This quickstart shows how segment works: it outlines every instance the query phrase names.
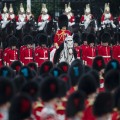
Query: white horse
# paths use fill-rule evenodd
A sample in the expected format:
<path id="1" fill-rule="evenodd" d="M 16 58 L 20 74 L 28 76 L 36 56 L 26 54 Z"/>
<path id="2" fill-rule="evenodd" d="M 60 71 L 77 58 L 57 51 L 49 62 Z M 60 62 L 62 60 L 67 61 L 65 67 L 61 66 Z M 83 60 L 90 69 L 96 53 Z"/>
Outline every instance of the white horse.
<path id="1" fill-rule="evenodd" d="M 76 58 L 76 54 L 73 46 L 73 36 L 67 36 L 64 41 L 63 45 L 60 46 L 56 51 L 54 57 L 54 63 L 57 63 L 65 61 L 66 62 L 70 64 L 72 63 L 72 60 L 73 62 Z"/>

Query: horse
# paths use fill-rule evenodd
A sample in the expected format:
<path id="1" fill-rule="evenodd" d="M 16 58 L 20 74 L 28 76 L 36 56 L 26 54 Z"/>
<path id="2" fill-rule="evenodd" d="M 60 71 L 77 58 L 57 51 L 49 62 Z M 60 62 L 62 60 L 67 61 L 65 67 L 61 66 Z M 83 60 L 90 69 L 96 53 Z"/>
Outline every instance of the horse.
<path id="1" fill-rule="evenodd" d="M 97 20 L 93 19 L 93 21 L 92 19 L 86 28 L 85 29 L 85 25 L 83 24 L 80 25 L 80 30 L 83 34 L 83 32 L 90 33 L 96 33 L 96 32 L 98 28 L 97 25 L 98 27 L 97 22 Z"/>
<path id="2" fill-rule="evenodd" d="M 65 61 L 66 62 L 69 64 L 73 63 L 71 62 L 73 61 L 77 58 L 77 54 L 74 48 L 73 43 L 74 45 L 73 40 L 73 36 L 67 36 L 65 39 L 63 44 L 61 44 L 61 45 L 55 52 L 54 58 L 53 61 L 55 64 L 58 63 Z"/>

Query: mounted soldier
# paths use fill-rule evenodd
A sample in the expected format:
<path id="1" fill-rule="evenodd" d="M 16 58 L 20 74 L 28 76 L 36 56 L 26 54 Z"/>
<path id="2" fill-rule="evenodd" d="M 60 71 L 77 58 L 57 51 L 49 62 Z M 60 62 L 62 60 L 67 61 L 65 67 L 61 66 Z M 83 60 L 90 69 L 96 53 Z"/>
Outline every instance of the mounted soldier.
<path id="1" fill-rule="evenodd" d="M 17 18 L 17 25 L 18 25 L 16 29 L 19 30 L 24 26 L 26 22 L 25 19 L 26 17 L 24 8 L 22 2 L 20 5 L 20 11 Z"/>
<path id="2" fill-rule="evenodd" d="M 113 27 L 111 28 L 116 28 L 116 26 L 113 21 L 113 17 L 111 13 L 110 12 L 110 7 L 109 3 L 105 3 L 104 13 L 103 14 L 101 18 L 101 22 L 103 29 L 107 26 L 105 25 L 111 25 Z"/>
<path id="3" fill-rule="evenodd" d="M 42 31 L 46 25 L 51 19 L 51 16 L 47 13 L 48 11 L 46 7 L 46 4 L 42 4 L 42 7 L 41 14 L 38 19 L 39 32 L 40 31 Z"/>
<path id="4" fill-rule="evenodd" d="M 6 26 L 9 22 L 8 18 L 9 18 L 8 10 L 7 7 L 6 2 L 3 9 L 3 12 L 1 16 L 1 20 L 2 28 L 5 28 Z"/>
<path id="5" fill-rule="evenodd" d="M 70 1 L 67 7 L 67 4 L 65 4 L 65 15 L 67 15 L 68 19 L 68 27 L 70 27 L 74 25 L 75 23 L 75 17 L 71 10 L 72 10 L 70 5 Z"/>

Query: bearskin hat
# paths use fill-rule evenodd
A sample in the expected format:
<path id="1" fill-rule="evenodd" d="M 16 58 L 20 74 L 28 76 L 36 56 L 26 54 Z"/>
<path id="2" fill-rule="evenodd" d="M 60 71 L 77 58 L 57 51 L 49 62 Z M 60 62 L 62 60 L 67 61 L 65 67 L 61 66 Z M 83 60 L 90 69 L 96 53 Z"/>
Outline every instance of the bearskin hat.
<path id="1" fill-rule="evenodd" d="M 69 64 L 68 63 L 64 61 L 65 62 L 62 62 L 58 63 L 57 67 L 61 69 L 63 72 L 63 73 L 67 73 L 69 68 Z"/>
<path id="2" fill-rule="evenodd" d="M 14 77 L 14 73 L 12 69 L 10 67 L 4 66 L 0 68 L 0 76 L 8 78 L 13 78 Z"/>
<path id="3" fill-rule="evenodd" d="M 67 75 L 66 73 L 61 75 L 60 74 L 59 79 L 63 80 L 66 84 L 67 91 L 71 88 L 71 84 L 70 77 L 69 78 L 68 73 Z"/>
<path id="4" fill-rule="evenodd" d="M 83 41 L 87 41 L 87 33 L 82 33 L 81 38 L 82 43 Z"/>
<path id="5" fill-rule="evenodd" d="M 59 77 L 62 73 L 62 70 L 60 68 L 56 67 L 55 67 L 50 70 L 50 74 L 55 77 Z"/>
<path id="6" fill-rule="evenodd" d="M 48 39 L 46 35 L 44 34 L 40 34 L 40 36 L 38 38 L 38 42 L 40 46 L 43 44 L 47 45 L 48 43 Z"/>
<path id="7" fill-rule="evenodd" d="M 80 36 L 78 34 L 74 34 L 73 39 L 74 43 L 78 43 L 79 46 L 80 43 Z"/>
<path id="8" fill-rule="evenodd" d="M 93 69 L 88 72 L 90 74 L 95 78 L 97 85 L 98 89 L 100 86 L 100 79 L 99 74 L 95 69 L 94 71 Z"/>
<path id="9" fill-rule="evenodd" d="M 93 106 L 93 112 L 96 117 L 101 117 L 109 113 L 112 113 L 114 104 L 114 100 L 112 95 L 110 93 L 104 92 L 103 93 L 99 93 L 98 96 L 97 96 Z"/>
<path id="10" fill-rule="evenodd" d="M 11 104 L 9 111 L 9 120 L 21 120 L 30 118 L 32 111 L 32 102 L 30 97 L 26 94 L 22 93 L 23 94 L 19 94 L 16 96 L 15 97 L 12 101 Z"/>
<path id="11" fill-rule="evenodd" d="M 120 33 L 115 33 L 114 36 L 114 42 L 117 43 L 117 41 L 120 45 Z"/>
<path id="12" fill-rule="evenodd" d="M 4 77 L 0 77 L 0 106 L 1 106 L 7 103 L 7 102 L 11 102 L 9 101 L 13 98 L 15 90 L 14 92 L 14 86 L 10 80 Z"/>
<path id="13" fill-rule="evenodd" d="M 87 73 L 87 72 L 91 71 L 91 67 L 87 65 L 85 65 L 84 68 L 85 73 Z"/>
<path id="14" fill-rule="evenodd" d="M 38 97 L 39 91 L 39 86 L 37 82 L 35 81 L 29 81 L 31 82 L 27 82 L 27 83 L 23 85 L 21 89 L 22 89 L 22 92 L 26 93 L 31 97 L 33 101 L 36 101 Z"/>
<path id="15" fill-rule="evenodd" d="M 115 90 L 120 84 L 120 72 L 116 70 L 111 70 L 107 72 L 105 76 L 105 84 L 104 82 L 105 86 L 106 91 L 110 91 L 111 92 Z"/>
<path id="16" fill-rule="evenodd" d="M 94 60 L 93 61 L 92 68 L 98 71 L 98 72 L 102 70 L 103 69 L 105 69 L 105 62 L 103 57 L 101 56 L 96 56 Z"/>
<path id="17" fill-rule="evenodd" d="M 9 39 L 9 46 L 17 46 L 18 42 L 17 38 L 15 36 L 11 36 Z"/>
<path id="18" fill-rule="evenodd" d="M 35 71 L 36 73 L 38 69 L 37 66 L 38 65 L 34 62 L 32 62 L 28 64 L 28 67 L 30 67 L 30 69 Z"/>
<path id="19" fill-rule="evenodd" d="M 57 79 L 54 77 L 48 77 L 42 81 L 40 89 L 40 94 L 41 98 L 44 102 L 48 102 L 56 98 L 57 96 L 58 98 L 59 92 L 59 86 L 58 79 Z"/>
<path id="20" fill-rule="evenodd" d="M 92 43 L 96 43 L 95 42 L 96 39 L 94 34 L 90 34 L 87 36 L 87 40 L 88 44 Z"/>
<path id="21" fill-rule="evenodd" d="M 48 74 L 53 67 L 53 63 L 50 61 L 46 61 L 43 63 L 42 64 L 39 71 L 39 75 L 46 74 Z"/>
<path id="22" fill-rule="evenodd" d="M 58 79 L 59 87 L 59 97 L 61 98 L 66 97 L 67 89 L 66 82 L 61 79 Z"/>
<path id="23" fill-rule="evenodd" d="M 25 35 L 23 39 L 24 45 L 30 44 L 33 44 L 33 37 L 30 35 L 26 35 L 26 37 Z"/>
<path id="24" fill-rule="evenodd" d="M 114 98 L 115 102 L 114 108 L 117 108 L 118 111 L 120 111 L 120 87 L 119 87 L 115 90 L 114 94 Z"/>
<path id="25" fill-rule="evenodd" d="M 80 77 L 83 75 L 84 71 L 84 67 L 82 61 L 78 59 L 77 59 L 73 61 L 69 69 L 68 74 L 70 76 L 71 84 L 72 86 L 76 86 L 79 80 L 79 76 Z"/>
<path id="26" fill-rule="evenodd" d="M 101 37 L 101 42 L 105 43 L 108 42 L 108 44 L 111 40 L 111 37 L 109 33 L 103 33 Z"/>
<path id="27" fill-rule="evenodd" d="M 19 75 L 15 76 L 15 78 L 13 80 L 13 81 L 15 85 L 16 92 L 20 92 L 21 89 L 23 85 L 27 82 L 25 78 L 21 75 Z"/>
<path id="28" fill-rule="evenodd" d="M 76 114 L 80 113 L 78 112 L 83 112 L 83 111 L 85 108 L 85 96 L 83 92 L 81 91 L 79 92 L 77 91 L 73 93 L 69 96 L 66 107 L 66 114 L 67 118 L 74 118 Z"/>
<path id="29" fill-rule="evenodd" d="M 20 69 L 19 74 L 22 75 L 26 80 L 30 80 L 33 79 L 34 76 L 31 70 L 28 66 L 24 66 Z"/>
<path id="30" fill-rule="evenodd" d="M 92 76 L 94 75 L 91 75 L 87 73 L 87 74 L 84 75 L 80 78 L 78 86 L 78 90 L 81 91 L 81 90 L 84 91 L 87 96 L 92 94 L 96 92 L 97 88 L 97 83 L 94 77 Z"/>
<path id="31" fill-rule="evenodd" d="M 11 68 L 17 72 L 17 74 L 22 66 L 23 66 L 21 62 L 19 61 L 15 61 L 11 64 Z"/>
<path id="32" fill-rule="evenodd" d="M 110 70 L 114 69 L 115 70 L 120 70 L 120 66 L 119 61 L 115 60 L 117 59 L 113 59 L 111 60 L 110 60 L 106 66 L 105 70 L 105 74 Z"/>
<path id="33" fill-rule="evenodd" d="M 61 30 L 62 28 L 63 27 L 68 27 L 68 17 L 65 15 L 61 15 L 60 17 L 59 15 L 58 21 L 58 25 Z"/>

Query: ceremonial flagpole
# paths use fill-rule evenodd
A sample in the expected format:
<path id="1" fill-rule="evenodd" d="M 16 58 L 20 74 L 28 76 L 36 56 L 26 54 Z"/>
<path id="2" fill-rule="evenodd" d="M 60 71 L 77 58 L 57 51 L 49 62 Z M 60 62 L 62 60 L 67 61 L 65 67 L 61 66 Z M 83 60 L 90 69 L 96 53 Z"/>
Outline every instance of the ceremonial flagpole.
<path id="1" fill-rule="evenodd" d="M 31 11 L 31 0 L 27 0 L 27 7 L 28 5 Z"/>

